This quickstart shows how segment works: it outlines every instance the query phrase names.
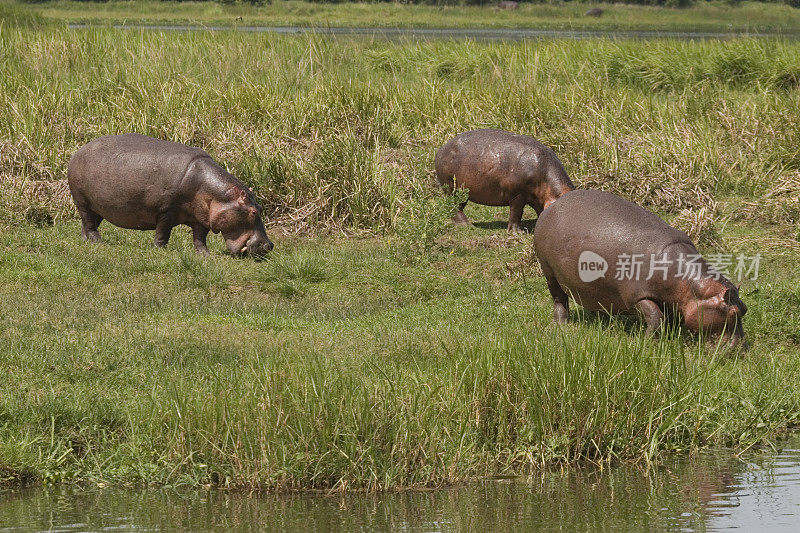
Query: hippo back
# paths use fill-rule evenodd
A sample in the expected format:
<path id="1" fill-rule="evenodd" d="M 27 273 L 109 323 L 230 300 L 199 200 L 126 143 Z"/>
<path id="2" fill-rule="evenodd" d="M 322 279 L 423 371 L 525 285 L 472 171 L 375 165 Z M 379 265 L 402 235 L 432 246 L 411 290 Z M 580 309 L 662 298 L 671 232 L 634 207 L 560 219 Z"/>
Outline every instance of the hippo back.
<path id="1" fill-rule="evenodd" d="M 521 195 L 529 199 L 529 203 L 539 212 L 546 203 L 574 187 L 558 157 L 550 148 L 532 137 L 496 129 L 481 129 L 462 133 L 449 140 L 436 152 L 434 164 L 437 180 L 442 186 L 452 186 L 455 179 L 457 186 L 469 189 L 469 200 L 483 205 L 508 205 L 511 200 Z"/>
<path id="2" fill-rule="evenodd" d="M 535 237 L 537 248 L 548 251 L 557 249 L 568 243 L 592 245 L 599 249 L 609 249 L 615 253 L 624 251 L 628 253 L 656 253 L 668 245 L 680 243 L 692 244 L 688 236 L 683 232 L 671 226 L 652 212 L 611 193 L 595 190 L 574 190 L 566 193 L 549 207 L 540 215 L 535 228 Z"/>
<path id="3" fill-rule="evenodd" d="M 158 183 L 165 179 L 170 180 L 181 177 L 192 161 L 198 158 L 211 156 L 201 149 L 174 142 L 161 140 L 134 133 L 129 133 L 121 135 L 103 136 L 81 147 L 74 155 L 70 163 L 75 179 L 93 174 L 108 178 L 123 172 L 128 175 L 136 174 L 137 186 Z"/>
<path id="4" fill-rule="evenodd" d="M 464 132 L 447 141 L 437 152 L 435 156 L 435 165 L 437 174 L 445 176 L 451 176 L 458 173 L 459 167 L 485 161 L 501 165 L 505 173 L 511 172 L 513 165 L 519 161 L 520 155 L 533 154 L 541 158 L 552 158 L 558 162 L 556 155 L 550 148 L 534 138 L 524 135 L 497 129 L 481 129 Z"/>

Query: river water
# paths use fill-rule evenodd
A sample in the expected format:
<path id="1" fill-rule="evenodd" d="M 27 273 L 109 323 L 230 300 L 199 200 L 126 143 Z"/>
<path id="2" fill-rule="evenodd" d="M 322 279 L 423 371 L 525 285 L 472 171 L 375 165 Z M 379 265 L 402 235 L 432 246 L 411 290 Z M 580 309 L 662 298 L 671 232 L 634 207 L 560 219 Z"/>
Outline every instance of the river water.
<path id="1" fill-rule="evenodd" d="M 214 490 L 48 488 L 8 489 L 0 492 L 0 531 L 323 531 L 406 531 L 411 532 L 468 531 L 719 531 L 800 532 L 800 434 L 782 443 L 780 451 L 754 451 L 738 459 L 728 450 L 707 451 L 695 456 L 675 459 L 647 472 L 630 466 L 545 473 L 523 479 L 482 481 L 451 489 L 372 495 L 325 496 L 321 495 L 251 495 Z"/>

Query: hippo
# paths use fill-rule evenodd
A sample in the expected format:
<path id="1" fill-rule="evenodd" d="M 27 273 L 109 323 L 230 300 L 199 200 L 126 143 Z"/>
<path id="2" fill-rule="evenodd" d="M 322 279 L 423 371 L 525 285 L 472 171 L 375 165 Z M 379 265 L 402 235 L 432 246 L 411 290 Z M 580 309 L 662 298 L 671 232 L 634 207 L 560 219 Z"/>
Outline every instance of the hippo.
<path id="1" fill-rule="evenodd" d="M 455 187 L 468 189 L 468 201 L 491 206 L 510 206 L 508 232 L 522 231 L 520 223 L 525 205 L 529 205 L 539 214 L 557 198 L 574 187 L 563 166 L 552 150 L 534 138 L 497 129 L 481 129 L 461 133 L 447 142 L 436 152 L 435 161 L 436 179 L 440 185 L 449 190 Z M 470 224 L 463 211 L 467 202 L 463 202 L 452 220 L 457 224 Z"/>
<path id="2" fill-rule="evenodd" d="M 517 1 L 511 0 L 503 0 L 498 3 L 497 6 L 500 9 L 510 10 L 514 10 L 519 8 L 519 4 Z"/>
<path id="3" fill-rule="evenodd" d="M 173 227 L 180 224 L 188 225 L 192 230 L 194 246 L 198 253 L 209 255 L 206 240 L 209 231 L 222 234 L 228 251 L 235 256 L 246 255 L 259 256 L 274 248 L 267 235 L 260 214 L 262 210 L 250 189 L 220 166 L 203 150 L 174 142 L 160 140 L 134 133 L 105 136 L 96 139 L 78 149 L 69 161 L 67 176 L 69 188 L 82 222 L 82 237 L 91 242 L 101 241 L 98 226 L 103 219 L 124 229 L 155 230 L 155 247 L 166 247 Z"/>
<path id="4" fill-rule="evenodd" d="M 560 324 L 568 320 L 568 292 L 581 305 L 587 309 L 612 313 L 637 313 L 646 321 L 648 334 L 657 335 L 664 313 L 680 313 L 689 331 L 713 334 L 724 333 L 723 340 L 730 348 L 747 348 L 742 321 L 748 307 L 740 300 L 738 289 L 699 254 L 695 246 L 685 233 L 670 226 L 654 213 L 611 193 L 594 190 L 576 190 L 567 193 L 549 206 L 538 218 L 534 235 L 534 249 L 543 271 L 554 305 L 554 320 Z"/>
<path id="5" fill-rule="evenodd" d="M 604 10 L 600 8 L 591 8 L 584 13 L 584 16 L 600 17 L 604 14 Z"/>

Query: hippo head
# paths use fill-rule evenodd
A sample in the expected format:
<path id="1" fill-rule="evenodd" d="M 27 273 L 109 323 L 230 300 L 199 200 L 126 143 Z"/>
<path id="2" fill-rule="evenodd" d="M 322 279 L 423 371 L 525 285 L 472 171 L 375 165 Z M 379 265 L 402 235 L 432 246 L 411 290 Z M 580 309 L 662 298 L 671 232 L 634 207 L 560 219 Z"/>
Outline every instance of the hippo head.
<path id="1" fill-rule="evenodd" d="M 748 344 L 745 338 L 742 321 L 743 317 L 747 311 L 747 307 L 739 297 L 738 289 L 734 286 L 717 283 L 709 288 L 697 295 L 697 299 L 689 303 L 684 309 L 684 318 L 687 326 L 694 331 L 703 331 L 710 334 L 721 334 L 728 347 L 732 349 L 738 347 L 744 350 L 748 349 Z"/>
<path id="2" fill-rule="evenodd" d="M 249 255 L 255 257 L 263 256 L 273 248 L 273 244 L 267 236 L 261 216 L 262 207 L 256 202 L 251 192 L 243 189 L 233 189 L 230 200 L 224 201 L 212 201 L 209 214 L 210 229 L 215 233 L 221 233 L 225 241 L 228 251 L 235 256 Z"/>

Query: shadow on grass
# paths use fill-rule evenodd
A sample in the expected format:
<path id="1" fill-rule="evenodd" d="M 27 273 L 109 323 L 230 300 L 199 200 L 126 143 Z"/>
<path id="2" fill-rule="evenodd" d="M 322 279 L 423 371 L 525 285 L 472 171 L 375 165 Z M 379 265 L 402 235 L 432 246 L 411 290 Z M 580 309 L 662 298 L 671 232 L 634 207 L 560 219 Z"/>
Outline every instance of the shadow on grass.
<path id="1" fill-rule="evenodd" d="M 494 221 L 485 221 L 473 222 L 474 226 L 481 229 L 492 230 L 503 230 L 507 229 L 508 223 L 507 221 L 498 220 Z M 537 219 L 531 219 L 527 220 L 522 220 L 521 225 L 525 232 L 529 233 L 533 233 L 534 231 Z"/>
<path id="2" fill-rule="evenodd" d="M 589 310 L 579 307 L 570 311 L 570 322 L 590 326 L 598 326 L 605 329 L 612 328 L 620 328 L 627 334 L 632 336 L 645 334 L 646 324 L 634 314 L 620 314 L 612 315 L 606 312 Z M 663 326 L 660 335 L 670 338 L 679 337 L 682 341 L 703 342 L 700 336 L 691 332 L 684 327 L 680 315 L 674 312 L 665 312 Z"/>

